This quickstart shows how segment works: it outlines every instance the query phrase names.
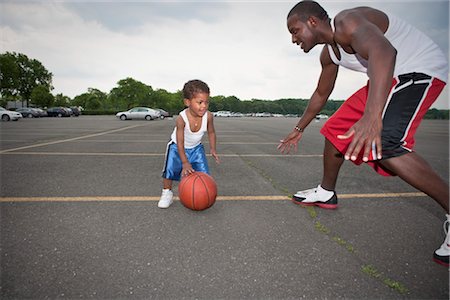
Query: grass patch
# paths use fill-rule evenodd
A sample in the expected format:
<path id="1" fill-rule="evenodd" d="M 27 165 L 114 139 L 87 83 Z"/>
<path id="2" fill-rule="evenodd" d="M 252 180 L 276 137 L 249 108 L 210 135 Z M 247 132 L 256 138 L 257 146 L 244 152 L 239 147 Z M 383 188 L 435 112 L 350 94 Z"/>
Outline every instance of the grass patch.
<path id="1" fill-rule="evenodd" d="M 350 252 L 353 253 L 355 252 L 355 250 L 353 246 L 343 239 L 337 236 L 334 236 L 333 239 L 335 242 L 344 247 Z"/>
<path id="2" fill-rule="evenodd" d="M 374 266 L 370 265 L 364 265 L 362 268 L 362 272 L 374 278 L 379 280 L 384 284 L 389 287 L 395 290 L 401 294 L 405 294 L 408 293 L 408 289 L 402 284 L 399 282 L 383 276 L 383 274 L 377 270 Z"/>
<path id="3" fill-rule="evenodd" d="M 328 228 L 318 221 L 316 222 L 315 223 L 315 227 L 318 231 L 323 233 L 325 234 L 329 234 L 330 232 L 330 230 Z"/>
<path id="4" fill-rule="evenodd" d="M 315 219 L 317 217 L 317 213 L 314 207 L 313 206 L 309 206 L 308 205 L 307 210 L 311 218 Z"/>

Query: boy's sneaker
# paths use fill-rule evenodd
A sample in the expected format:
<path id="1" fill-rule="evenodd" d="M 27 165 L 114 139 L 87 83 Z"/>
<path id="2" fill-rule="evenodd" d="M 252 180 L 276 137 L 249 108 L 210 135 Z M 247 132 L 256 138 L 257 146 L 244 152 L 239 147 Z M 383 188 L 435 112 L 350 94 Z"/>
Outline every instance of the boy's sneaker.
<path id="1" fill-rule="evenodd" d="M 173 192 L 169 189 L 164 189 L 163 188 L 161 197 L 158 203 L 158 207 L 161 208 L 168 208 L 173 202 Z"/>
<path id="2" fill-rule="evenodd" d="M 295 204 L 299 204 L 305 206 L 316 206 L 327 209 L 337 209 L 337 197 L 335 191 L 328 191 L 324 189 L 319 185 L 319 187 L 297 192 L 293 197 L 292 200 Z"/>
<path id="3" fill-rule="evenodd" d="M 434 252 L 433 259 L 435 262 L 444 266 L 449 267 L 450 246 L 450 237 L 449 233 L 450 215 L 446 215 L 447 219 L 444 223 L 444 231 L 446 235 L 444 242 L 439 249 L 438 249 Z"/>

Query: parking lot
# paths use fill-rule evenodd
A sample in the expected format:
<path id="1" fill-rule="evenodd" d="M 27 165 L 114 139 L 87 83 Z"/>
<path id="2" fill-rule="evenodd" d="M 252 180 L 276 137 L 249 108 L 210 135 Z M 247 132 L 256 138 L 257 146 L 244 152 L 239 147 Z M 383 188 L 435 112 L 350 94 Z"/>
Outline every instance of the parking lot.
<path id="1" fill-rule="evenodd" d="M 186 209 L 177 200 L 167 211 L 156 208 L 162 185 L 161 173 L 165 148 L 174 125 L 174 119 L 147 121 L 121 121 L 112 116 L 81 116 L 77 118 L 42 118 L 0 123 L 0 161 L 1 167 L 0 238 L 1 276 L 0 297 L 4 299 L 85 298 L 98 299 L 149 298 L 162 299 L 199 298 L 203 299 L 382 298 L 408 298 L 449 299 L 449 270 L 432 262 L 432 253 L 443 241 L 444 212 L 435 202 L 398 179 L 381 177 L 368 167 L 345 163 L 341 171 L 337 189 L 340 207 L 335 211 L 302 208 L 290 202 L 289 195 L 299 190 L 317 186 L 321 179 L 323 138 L 318 132 L 324 121 L 310 123 L 295 155 L 281 155 L 275 147 L 296 123 L 296 118 L 215 118 L 220 166 L 209 156 L 211 173 L 218 185 L 217 203 L 207 211 L 196 212 Z M 425 120 L 416 136 L 416 148 L 443 178 L 449 179 L 449 122 Z M 209 146 L 205 137 L 205 150 Z"/>

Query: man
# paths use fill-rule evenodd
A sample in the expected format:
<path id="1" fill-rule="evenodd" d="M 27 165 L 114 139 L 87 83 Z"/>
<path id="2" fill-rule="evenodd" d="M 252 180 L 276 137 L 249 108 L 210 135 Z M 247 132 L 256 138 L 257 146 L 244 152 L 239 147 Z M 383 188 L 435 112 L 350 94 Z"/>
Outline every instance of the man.
<path id="1" fill-rule="evenodd" d="M 297 204 L 318 206 L 324 208 L 332 209 L 337 207 L 337 197 L 335 190 L 338 174 L 344 160 L 350 160 L 356 164 L 367 163 L 384 176 L 397 175 L 406 182 L 430 196 L 442 206 L 447 213 L 445 223 L 446 238 L 443 244 L 434 254 L 434 260 L 443 265 L 448 266 L 450 251 L 450 239 L 446 226 L 450 222 L 449 207 L 449 186 L 413 149 L 415 132 L 426 112 L 442 91 L 447 80 L 448 64 L 444 55 L 434 42 L 415 28 L 396 17 L 370 7 L 360 7 L 342 11 L 332 21 L 328 16 L 327 12 L 315 1 L 302 1 L 293 7 L 287 18 L 288 29 L 292 36 L 292 42 L 298 45 L 307 53 L 318 44 L 324 44 L 320 57 L 322 69 L 317 86 L 304 113 L 291 133 L 280 141 L 278 148 L 283 153 L 289 153 L 291 149 L 296 150 L 303 131 L 325 104 L 334 87 L 339 66 L 366 73 L 369 79 L 368 84 L 350 97 L 326 123 L 320 131 L 325 137 L 323 161 L 324 172 L 321 184 L 316 188 L 297 192 L 292 199 Z"/>

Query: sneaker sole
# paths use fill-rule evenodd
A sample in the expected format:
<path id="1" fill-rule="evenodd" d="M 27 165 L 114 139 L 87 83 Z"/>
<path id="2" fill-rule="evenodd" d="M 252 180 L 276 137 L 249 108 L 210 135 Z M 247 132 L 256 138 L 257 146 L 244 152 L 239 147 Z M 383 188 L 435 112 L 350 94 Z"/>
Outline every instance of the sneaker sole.
<path id="1" fill-rule="evenodd" d="M 308 203 L 297 201 L 294 197 L 290 200 L 292 200 L 292 202 L 298 205 L 303 206 L 317 206 L 324 209 L 337 209 L 338 205 L 339 204 L 329 204 L 317 202 L 313 203 Z"/>
<path id="2" fill-rule="evenodd" d="M 433 256 L 433 261 L 438 264 L 446 267 L 449 267 L 449 263 L 442 261 L 434 257 Z"/>

